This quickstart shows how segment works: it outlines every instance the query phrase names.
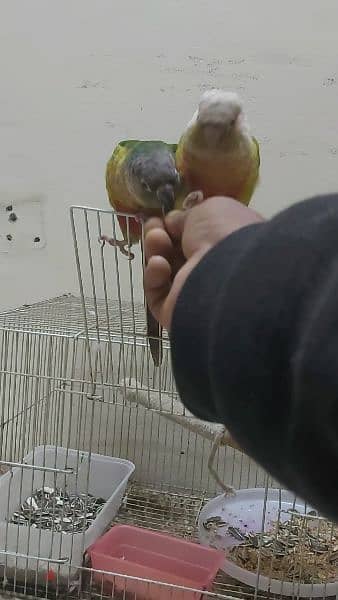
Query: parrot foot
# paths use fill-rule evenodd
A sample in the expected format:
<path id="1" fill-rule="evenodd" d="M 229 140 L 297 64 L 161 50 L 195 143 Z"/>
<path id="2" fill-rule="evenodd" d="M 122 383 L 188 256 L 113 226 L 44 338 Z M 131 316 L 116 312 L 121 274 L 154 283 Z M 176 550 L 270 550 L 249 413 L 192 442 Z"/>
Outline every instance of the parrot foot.
<path id="1" fill-rule="evenodd" d="M 187 210 L 192 208 L 203 202 L 204 198 L 203 192 L 199 190 L 198 191 L 194 191 L 188 194 L 185 199 L 183 203 L 183 210 Z"/>
<path id="2" fill-rule="evenodd" d="M 108 236 L 104 235 L 103 235 L 99 238 L 99 242 L 103 245 L 106 243 L 114 247 L 118 247 L 123 255 L 127 256 L 129 260 L 133 260 L 135 255 L 130 251 L 130 245 L 128 241 L 124 239 L 122 240 L 117 240 L 113 238 L 109 238 Z"/>
<path id="3" fill-rule="evenodd" d="M 146 216 L 142 213 L 136 213 L 133 217 L 136 222 L 141 225 L 145 223 L 146 219 Z"/>

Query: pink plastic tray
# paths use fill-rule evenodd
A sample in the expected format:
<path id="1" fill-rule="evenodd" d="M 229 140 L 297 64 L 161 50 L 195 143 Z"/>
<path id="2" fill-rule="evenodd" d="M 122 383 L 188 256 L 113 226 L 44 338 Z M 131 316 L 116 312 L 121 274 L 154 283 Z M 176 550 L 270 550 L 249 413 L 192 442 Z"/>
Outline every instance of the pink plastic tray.
<path id="1" fill-rule="evenodd" d="M 142 528 L 122 525 L 116 525 L 92 545 L 88 550 L 91 560 L 92 568 L 170 584 L 208 591 L 218 571 L 224 560 L 223 552 L 208 548 L 167 535 L 153 532 Z M 109 582 L 114 584 L 114 590 L 131 592 L 136 595 L 137 600 L 144 598 L 155 600 L 171 600 L 175 599 L 196 600 L 202 597 L 200 593 L 187 591 L 125 578 L 95 573 L 94 579 L 105 586 Z"/>

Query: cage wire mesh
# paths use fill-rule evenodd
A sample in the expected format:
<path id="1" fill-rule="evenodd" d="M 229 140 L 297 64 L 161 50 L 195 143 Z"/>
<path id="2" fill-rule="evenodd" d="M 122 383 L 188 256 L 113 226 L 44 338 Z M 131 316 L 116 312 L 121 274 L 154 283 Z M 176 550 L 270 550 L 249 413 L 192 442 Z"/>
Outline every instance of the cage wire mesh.
<path id="1" fill-rule="evenodd" d="M 209 470 L 208 461 L 218 429 L 207 428 L 185 410 L 178 396 L 170 364 L 170 343 L 164 334 L 162 365 L 155 369 L 148 347 L 142 280 L 144 262 L 140 248 L 133 249 L 135 258 L 129 261 L 118 249 L 100 241 L 102 234 L 120 236 L 116 214 L 107 210 L 73 207 L 71 213 L 76 265 L 79 279 L 79 296 L 65 295 L 0 314 L 0 459 L 0 594 L 38 597 L 167 599 L 211 597 L 227 598 L 290 597 L 333 597 L 337 595 L 337 568 L 338 538 L 336 528 L 275 482 L 241 451 L 229 445 L 216 446 L 214 464 L 220 479 L 237 489 L 234 498 L 226 498 Z M 157 579 L 118 575 L 114 569 L 93 569 L 86 551 L 102 533 L 115 524 L 133 525 L 221 548 L 227 563 L 218 573 L 211 590 L 187 591 L 192 587 L 159 583 Z M 250 516 L 256 511 L 256 525 L 250 531 Z M 232 502 L 232 513 L 225 502 Z"/>

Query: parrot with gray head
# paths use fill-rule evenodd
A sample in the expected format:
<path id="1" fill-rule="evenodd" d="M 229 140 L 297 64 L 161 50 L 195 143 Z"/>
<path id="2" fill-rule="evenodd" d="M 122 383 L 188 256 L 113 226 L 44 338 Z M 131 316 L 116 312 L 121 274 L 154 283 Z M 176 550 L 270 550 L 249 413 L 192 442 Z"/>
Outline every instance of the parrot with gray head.
<path id="1" fill-rule="evenodd" d="M 130 252 L 132 245 L 142 242 L 142 225 L 144 221 L 153 216 L 163 216 L 175 208 L 181 208 L 184 200 L 183 185 L 175 163 L 176 144 L 168 144 L 162 141 L 149 141 L 127 140 L 119 143 L 115 148 L 106 168 L 106 185 L 109 201 L 113 209 L 118 213 L 125 213 L 131 217 L 116 214 L 123 237 L 122 241 L 102 235 L 103 240 L 114 246 L 118 246 L 122 253 L 131 259 L 135 256 Z M 160 366 L 162 359 L 162 330 L 147 306 L 147 331 L 151 353 L 155 366 Z"/>

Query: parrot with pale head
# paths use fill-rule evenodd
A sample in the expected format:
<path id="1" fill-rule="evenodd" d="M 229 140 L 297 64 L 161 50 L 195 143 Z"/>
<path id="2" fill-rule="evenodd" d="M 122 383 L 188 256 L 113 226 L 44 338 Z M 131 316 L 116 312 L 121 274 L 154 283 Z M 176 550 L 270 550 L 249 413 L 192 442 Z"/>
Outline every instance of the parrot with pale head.
<path id="1" fill-rule="evenodd" d="M 210 196 L 228 196 L 248 206 L 259 180 L 260 160 L 259 145 L 255 137 L 251 135 L 249 127 L 242 103 L 237 93 L 215 89 L 204 92 L 200 100 L 199 105 L 181 137 L 176 152 L 176 166 L 185 185 L 188 193 L 184 206 L 188 208 Z"/>

